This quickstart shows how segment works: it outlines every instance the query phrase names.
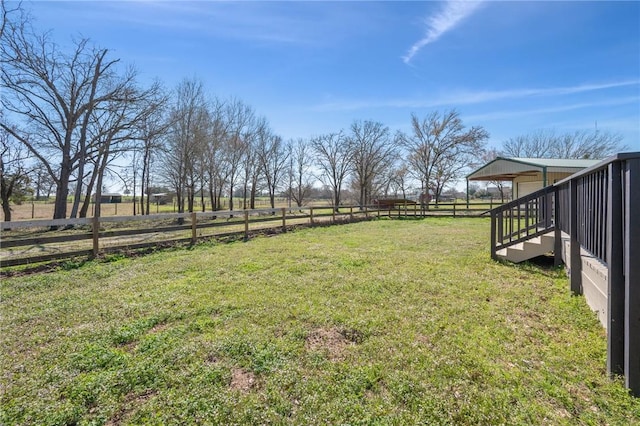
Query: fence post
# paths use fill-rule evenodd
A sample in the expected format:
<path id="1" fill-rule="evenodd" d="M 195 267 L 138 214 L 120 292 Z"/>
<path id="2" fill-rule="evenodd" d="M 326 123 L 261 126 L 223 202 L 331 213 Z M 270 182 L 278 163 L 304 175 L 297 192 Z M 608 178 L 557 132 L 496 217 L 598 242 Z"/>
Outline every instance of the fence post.
<path id="1" fill-rule="evenodd" d="M 313 207 L 310 207 L 310 225 L 314 226 L 313 225 L 314 223 L 313 212 Z"/>
<path id="2" fill-rule="evenodd" d="M 246 210 L 244 212 L 244 240 L 247 241 L 249 237 L 249 212 L 250 211 Z"/>
<path id="3" fill-rule="evenodd" d="M 196 212 L 191 212 L 191 231 L 192 229 L 191 242 L 193 244 L 195 244 L 197 240 L 197 225 Z"/>
<path id="4" fill-rule="evenodd" d="M 283 232 L 286 232 L 286 208 L 282 208 L 281 210 L 282 218 L 282 228 Z"/>
<path id="5" fill-rule="evenodd" d="M 491 212 L 491 224 L 490 228 L 491 238 L 491 257 L 493 260 L 497 260 L 496 247 L 497 242 L 496 233 L 496 228 L 497 214 L 492 211 Z"/>
<path id="6" fill-rule="evenodd" d="M 575 295 L 581 295 L 581 270 L 582 264 L 580 244 L 578 240 L 578 214 L 577 209 L 578 205 L 577 198 L 577 191 L 578 179 L 572 179 L 570 182 L 570 244 L 570 286 L 571 292 Z"/>
<path id="7" fill-rule="evenodd" d="M 353 219 L 353 206 L 350 206 L 350 209 L 349 218 L 351 222 Z"/>
<path id="8" fill-rule="evenodd" d="M 624 339 L 625 327 L 624 323 L 625 293 L 623 248 L 623 224 L 621 170 L 620 162 L 613 162 L 608 165 L 607 193 L 606 248 L 606 254 L 608 273 L 608 281 L 607 308 L 608 312 L 607 325 L 607 372 L 612 375 L 624 373 Z"/>
<path id="9" fill-rule="evenodd" d="M 453 216 L 455 219 L 456 215 L 456 205 L 454 201 L 453 206 Z"/>
<path id="10" fill-rule="evenodd" d="M 97 216 L 93 216 L 92 221 L 92 229 L 93 251 L 93 257 L 97 257 L 99 253 L 99 235 L 100 231 L 99 222 L 99 217 Z"/>
<path id="11" fill-rule="evenodd" d="M 636 158 L 625 161 L 624 177 L 625 181 L 624 206 L 624 227 L 625 231 L 624 242 L 624 267 L 626 300 L 625 301 L 625 346 L 624 350 L 625 361 L 624 365 L 625 383 L 633 395 L 640 397 L 640 262 L 640 222 L 636 216 L 640 210 L 640 159 Z"/>

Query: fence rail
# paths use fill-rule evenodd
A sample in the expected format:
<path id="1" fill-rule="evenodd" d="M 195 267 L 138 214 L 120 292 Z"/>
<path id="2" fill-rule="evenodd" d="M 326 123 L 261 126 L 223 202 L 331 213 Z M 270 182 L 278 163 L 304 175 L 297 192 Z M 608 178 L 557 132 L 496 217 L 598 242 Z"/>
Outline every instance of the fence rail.
<path id="1" fill-rule="evenodd" d="M 561 259 L 563 235 L 569 240 L 569 251 L 565 257 L 570 275 L 570 289 L 575 294 L 582 294 L 589 278 L 583 271 L 584 253 L 606 266 L 605 297 L 606 324 L 608 337 L 607 367 L 610 374 L 624 374 L 626 384 L 636 396 L 640 396 L 640 261 L 640 182 L 640 153 L 619 154 L 550 186 L 491 210 L 491 256 L 497 259 L 497 250 L 530 238 L 540 233 L 555 231 L 555 256 L 558 263 Z"/>
<path id="2" fill-rule="evenodd" d="M 425 209 L 418 205 L 398 205 L 381 209 L 376 206 L 340 206 L 337 212 L 333 207 L 311 207 L 181 213 L 168 213 L 132 216 L 110 216 L 95 218 L 15 221 L 0 223 L 3 232 L 0 244 L 0 268 L 80 257 L 89 257 L 107 253 L 181 243 L 194 243 L 199 240 L 228 237 L 239 237 L 248 238 L 251 233 L 284 230 L 292 226 L 310 226 L 368 219 L 381 216 L 392 217 L 461 216 L 479 216 L 488 211 L 488 205 L 469 205 L 458 203 L 447 203 Z"/>

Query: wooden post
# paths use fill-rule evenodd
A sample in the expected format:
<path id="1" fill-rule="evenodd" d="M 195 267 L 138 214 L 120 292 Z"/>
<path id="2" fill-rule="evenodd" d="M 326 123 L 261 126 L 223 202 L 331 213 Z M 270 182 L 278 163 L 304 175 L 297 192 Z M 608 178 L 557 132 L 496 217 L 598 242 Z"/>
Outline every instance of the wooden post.
<path id="1" fill-rule="evenodd" d="M 192 212 L 191 215 L 191 231 L 192 229 L 191 242 L 193 244 L 195 244 L 197 240 L 197 225 L 196 212 Z"/>
<path id="2" fill-rule="evenodd" d="M 332 222 L 335 223 L 336 221 L 336 216 L 335 211 L 336 213 L 336 207 L 334 207 L 336 206 L 332 207 Z"/>
<path id="3" fill-rule="evenodd" d="M 350 211 L 349 216 L 350 220 L 353 220 L 353 206 L 350 206 Z"/>
<path id="4" fill-rule="evenodd" d="M 99 253 L 99 235 L 100 231 L 99 226 L 99 217 L 95 216 L 92 219 L 92 229 L 93 251 L 93 256 L 96 257 Z"/>
<path id="5" fill-rule="evenodd" d="M 281 210 L 282 220 L 282 228 L 283 232 L 286 232 L 286 208 L 282 208 Z"/>
<path id="6" fill-rule="evenodd" d="M 456 205 L 454 201 L 453 206 L 453 216 L 455 219 L 456 215 Z"/>
<path id="7" fill-rule="evenodd" d="M 545 227 L 548 228 L 551 226 L 552 220 L 552 193 L 550 192 L 546 194 L 545 199 Z"/>
<path id="8" fill-rule="evenodd" d="M 117 214 L 118 207 L 118 203 L 114 203 L 115 205 L 115 211 L 114 215 L 117 216 L 118 212 Z"/>
<path id="9" fill-rule="evenodd" d="M 612 375 L 624 373 L 624 349 L 625 289 L 623 252 L 624 248 L 623 229 L 623 216 L 621 172 L 621 166 L 619 162 L 613 162 L 608 165 L 607 199 L 606 244 L 606 252 L 608 276 L 607 308 L 608 312 L 607 325 L 607 372 Z"/>
<path id="10" fill-rule="evenodd" d="M 313 207 L 310 207 L 310 224 L 312 227 L 314 223 L 313 212 Z"/>
<path id="11" fill-rule="evenodd" d="M 554 265 L 557 267 L 562 264 L 562 233 L 560 223 L 560 191 L 557 185 L 554 189 L 553 197 L 554 203 Z"/>
<path id="12" fill-rule="evenodd" d="M 490 241 L 491 246 L 490 251 L 491 249 L 491 257 L 493 260 L 497 260 L 496 247 L 497 242 L 496 235 L 496 223 L 498 219 L 498 214 L 492 211 L 491 214 L 490 237 L 491 243 Z"/>
<path id="13" fill-rule="evenodd" d="M 625 383 L 635 397 L 640 397 L 640 261 L 640 222 L 636 216 L 640 210 L 640 158 L 625 161 L 624 177 L 625 181 L 624 206 L 624 227 L 625 231 L 624 240 L 624 251 L 625 301 L 625 328 L 624 365 Z"/>
<path id="14" fill-rule="evenodd" d="M 250 211 L 246 210 L 244 212 L 244 240 L 247 241 L 249 237 L 249 212 Z"/>

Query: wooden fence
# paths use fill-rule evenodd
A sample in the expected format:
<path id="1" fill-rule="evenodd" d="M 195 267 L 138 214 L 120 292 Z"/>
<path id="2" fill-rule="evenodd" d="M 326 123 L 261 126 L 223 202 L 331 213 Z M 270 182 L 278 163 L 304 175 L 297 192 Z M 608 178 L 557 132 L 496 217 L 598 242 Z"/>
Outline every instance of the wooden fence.
<path id="1" fill-rule="evenodd" d="M 478 206 L 450 203 L 423 209 L 418 205 L 397 205 L 383 209 L 373 206 L 361 208 L 357 206 L 341 206 L 337 211 L 332 207 L 313 207 L 183 213 L 169 213 L 152 215 L 95 217 L 91 218 L 1 222 L 2 238 L 0 245 L 0 268 L 54 261 L 79 257 L 88 258 L 104 254 L 180 244 L 194 244 L 199 240 L 229 238 L 248 238 L 253 233 L 267 233 L 282 232 L 292 227 L 324 225 L 377 218 L 382 216 L 394 218 L 403 217 L 419 218 L 429 216 L 479 216 L 487 212 L 487 205 Z"/>

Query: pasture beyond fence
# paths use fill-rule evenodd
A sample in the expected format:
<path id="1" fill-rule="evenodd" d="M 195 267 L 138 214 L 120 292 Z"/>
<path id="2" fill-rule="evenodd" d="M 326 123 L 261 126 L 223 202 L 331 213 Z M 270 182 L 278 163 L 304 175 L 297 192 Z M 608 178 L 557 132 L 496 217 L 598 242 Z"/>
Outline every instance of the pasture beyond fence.
<path id="1" fill-rule="evenodd" d="M 80 257 L 90 258 L 98 255 L 182 244 L 193 244 L 200 240 L 227 238 L 249 238 L 252 233 L 270 233 L 286 231 L 290 227 L 325 225 L 384 217 L 409 217 L 416 218 L 430 216 L 479 216 L 487 212 L 489 205 L 447 203 L 425 209 L 418 205 L 405 204 L 380 208 L 376 206 L 341 206 L 337 210 L 332 207 L 312 207 L 182 213 L 172 213 L 132 216 L 113 216 L 70 219 L 1 222 L 2 238 L 0 245 L 0 268 L 56 261 Z"/>

